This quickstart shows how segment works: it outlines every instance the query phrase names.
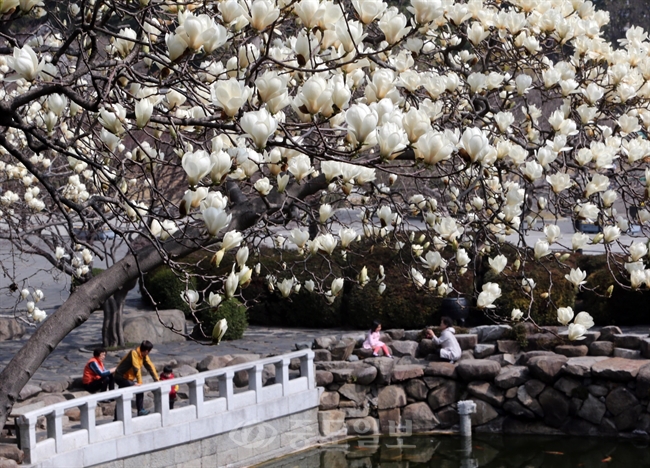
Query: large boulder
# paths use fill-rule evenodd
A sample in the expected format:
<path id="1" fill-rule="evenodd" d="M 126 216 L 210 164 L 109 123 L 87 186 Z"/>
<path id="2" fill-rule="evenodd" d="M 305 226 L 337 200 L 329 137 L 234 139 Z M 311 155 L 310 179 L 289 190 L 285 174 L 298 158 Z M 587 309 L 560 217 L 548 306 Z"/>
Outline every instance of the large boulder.
<path id="1" fill-rule="evenodd" d="M 569 415 L 570 406 L 569 399 L 563 395 L 563 394 L 551 387 L 547 387 L 538 397 L 539 402 L 544 412 L 544 422 L 551 427 L 558 428 L 565 422 Z"/>
<path id="2" fill-rule="evenodd" d="M 457 374 L 456 369 L 458 364 L 454 364 L 446 362 L 432 362 L 425 368 L 424 372 L 426 376 L 440 377 L 455 378 Z"/>
<path id="3" fill-rule="evenodd" d="M 18 397 L 20 401 L 26 400 L 40 393 L 42 390 L 41 386 L 27 383 L 20 391 Z"/>
<path id="4" fill-rule="evenodd" d="M 477 359 L 481 359 L 485 358 L 494 354 L 496 350 L 496 346 L 493 344 L 477 344 L 473 351 L 474 357 Z"/>
<path id="5" fill-rule="evenodd" d="M 633 360 L 621 358 L 610 358 L 596 363 L 591 367 L 592 376 L 600 379 L 624 382 L 632 380 L 636 377 L 641 368 L 648 364 L 647 361 L 641 360 Z"/>
<path id="6" fill-rule="evenodd" d="M 335 391 L 326 391 L 321 394 L 320 399 L 319 410 L 328 410 L 337 409 L 339 405 L 340 399 L 340 394 Z"/>
<path id="7" fill-rule="evenodd" d="M 337 361 L 344 361 L 348 359 L 352 353 L 355 347 L 356 342 L 350 338 L 346 340 L 342 340 L 333 345 L 330 350 L 331 354 L 332 360 Z"/>
<path id="8" fill-rule="evenodd" d="M 650 338 L 645 338 L 641 341 L 640 346 L 641 356 L 647 359 L 650 359 Z"/>
<path id="9" fill-rule="evenodd" d="M 407 396 L 417 401 L 422 401 L 426 399 L 429 389 L 427 385 L 423 380 L 417 379 L 413 379 L 406 382 L 405 389 Z"/>
<path id="10" fill-rule="evenodd" d="M 606 398 L 606 404 L 607 410 L 615 416 L 617 416 L 625 411 L 635 407 L 639 402 L 637 398 L 625 387 L 618 387 L 610 392 Z"/>
<path id="11" fill-rule="evenodd" d="M 225 367 L 234 358 L 230 355 L 217 356 L 211 355 L 206 357 L 197 364 L 197 369 L 201 372 L 218 369 Z"/>
<path id="12" fill-rule="evenodd" d="M 589 354 L 593 356 L 608 356 L 612 355 L 615 346 L 613 342 L 609 341 L 595 341 L 589 345 Z"/>
<path id="13" fill-rule="evenodd" d="M 529 395 L 524 384 L 517 389 L 517 400 L 525 407 L 534 413 L 538 417 L 543 417 L 544 413 L 539 403 L 536 399 Z"/>
<path id="14" fill-rule="evenodd" d="M 315 349 L 328 349 L 338 341 L 337 337 L 332 335 L 333 336 L 323 336 L 315 338 L 312 347 Z"/>
<path id="15" fill-rule="evenodd" d="M 637 350 L 640 349 L 641 343 L 648 335 L 634 334 L 617 334 L 613 336 L 613 340 L 615 347 Z"/>
<path id="16" fill-rule="evenodd" d="M 494 378 L 494 383 L 498 388 L 507 389 L 521 385 L 528 379 L 529 373 L 527 366 L 509 366 L 501 369 L 500 373 Z"/>
<path id="17" fill-rule="evenodd" d="M 363 405 L 366 399 L 366 396 L 369 390 L 367 386 L 356 384 L 347 383 L 341 386 L 338 391 L 341 395 L 350 400 L 355 402 L 359 406 Z"/>
<path id="18" fill-rule="evenodd" d="M 475 413 L 471 414 L 471 420 L 472 426 L 477 426 L 485 424 L 489 422 L 498 417 L 497 411 L 488 403 L 479 399 L 472 398 L 471 400 L 476 404 L 476 409 Z"/>
<path id="19" fill-rule="evenodd" d="M 414 341 L 393 341 L 389 346 L 394 356 L 399 357 L 408 356 L 415 357 L 418 349 L 418 343 Z"/>
<path id="20" fill-rule="evenodd" d="M 587 356 L 589 349 L 586 345 L 559 345 L 555 347 L 555 353 L 563 355 L 569 358 Z"/>
<path id="21" fill-rule="evenodd" d="M 356 383 L 360 385 L 368 385 L 372 383 L 375 379 L 378 373 L 377 367 L 367 365 L 369 366 L 366 366 L 355 368 L 353 373 L 353 377 Z"/>
<path id="22" fill-rule="evenodd" d="M 0 458 L 3 458 L 14 461 L 18 464 L 22 464 L 24 457 L 24 452 L 15 445 L 11 444 L 2 444 L 0 447 Z"/>
<path id="23" fill-rule="evenodd" d="M 418 347 L 416 354 L 418 357 L 425 358 L 430 355 L 435 353 L 440 347 L 439 345 L 433 342 L 433 340 L 424 338 L 420 341 Z"/>
<path id="24" fill-rule="evenodd" d="M 494 342 L 503 338 L 512 328 L 508 325 L 482 325 L 470 329 L 469 333 L 477 335 L 478 341 L 479 343 L 490 342 Z"/>
<path id="25" fill-rule="evenodd" d="M 322 436 L 326 437 L 337 433 L 345 427 L 345 412 L 338 410 L 330 410 L 326 411 L 318 411 L 318 417 L 319 431 Z"/>
<path id="26" fill-rule="evenodd" d="M 389 385 L 391 381 L 392 376 L 392 372 L 395 365 L 395 360 L 390 358 L 384 357 L 373 357 L 373 358 L 364 359 L 363 363 L 371 365 L 377 369 L 376 380 L 373 382 L 379 385 Z"/>
<path id="27" fill-rule="evenodd" d="M 260 359 L 259 355 L 255 354 L 248 355 L 238 355 L 228 362 L 227 366 L 232 366 L 236 365 L 251 362 Z M 233 380 L 235 386 L 240 387 L 244 387 L 248 385 L 249 381 L 248 371 L 243 370 L 235 373 Z"/>
<path id="28" fill-rule="evenodd" d="M 606 410 L 606 405 L 597 398 L 590 394 L 589 394 L 586 400 L 585 400 L 577 414 L 580 417 L 592 423 L 597 425 L 601 423 L 602 419 L 605 414 Z"/>
<path id="29" fill-rule="evenodd" d="M 144 312 L 134 316 L 132 315 L 124 320 L 124 336 L 125 342 L 139 343 L 147 339 L 154 344 L 158 344 L 174 342 L 185 342 L 185 337 L 172 331 L 172 329 L 185 333 L 185 316 L 183 312 L 177 309 L 170 309 L 168 310 L 161 310 L 156 314 L 152 312 Z"/>
<path id="30" fill-rule="evenodd" d="M 502 390 L 487 382 L 472 382 L 467 385 L 467 390 L 469 394 L 492 405 L 499 407 L 503 404 L 505 398 Z"/>
<path id="31" fill-rule="evenodd" d="M 620 328 L 616 326 L 606 326 L 601 328 L 600 333 L 599 341 L 614 341 L 614 335 L 619 335 L 623 333 Z"/>
<path id="32" fill-rule="evenodd" d="M 514 340 L 497 340 L 497 348 L 499 353 L 517 354 L 522 350 L 518 342 Z"/>
<path id="33" fill-rule="evenodd" d="M 468 381 L 482 380 L 487 381 L 494 379 L 498 375 L 501 370 L 500 364 L 494 361 L 490 360 L 473 359 L 460 362 L 457 367 L 458 374 L 463 380 Z"/>
<path id="34" fill-rule="evenodd" d="M 448 381 L 435 389 L 431 390 L 428 396 L 427 401 L 432 410 L 436 410 L 441 407 L 449 405 L 456 402 L 458 398 L 459 390 L 458 384 L 454 381 Z"/>
<path id="35" fill-rule="evenodd" d="M 478 339 L 477 335 L 473 334 L 456 334 L 456 338 L 462 350 L 473 350 L 478 343 Z"/>
<path id="36" fill-rule="evenodd" d="M 371 435 L 379 433 L 379 427 L 378 420 L 372 417 L 369 416 L 361 418 L 346 419 L 345 423 L 347 427 L 348 435 L 358 435 L 362 436 L 367 435 Z"/>
<path id="37" fill-rule="evenodd" d="M 405 390 L 400 386 L 394 385 L 390 385 L 380 389 L 378 393 L 377 402 L 377 408 L 381 410 L 401 407 L 406 405 L 407 401 Z"/>
<path id="38" fill-rule="evenodd" d="M 415 364 L 409 365 L 396 365 L 393 370 L 392 377 L 392 381 L 396 382 L 408 380 L 420 377 L 424 375 L 423 367 L 419 365 Z"/>
<path id="39" fill-rule="evenodd" d="M 6 317 L 2 317 L 0 320 L 0 341 L 12 340 L 21 338 L 25 334 L 26 330 L 25 326 L 20 322 L 14 318 Z"/>
<path id="40" fill-rule="evenodd" d="M 594 364 L 600 361 L 608 359 L 606 356 L 584 356 L 582 357 L 577 357 L 569 358 L 562 370 L 562 373 L 578 377 L 591 377 L 591 369 Z M 609 343 L 608 341 L 603 343 Z"/>
<path id="41" fill-rule="evenodd" d="M 531 358 L 528 362 L 528 367 L 531 374 L 543 382 L 550 383 L 554 381 L 559 374 L 561 370 L 568 360 L 567 356 L 557 355 L 552 355 L 548 356 L 538 356 Z"/>
<path id="42" fill-rule="evenodd" d="M 427 403 L 422 402 L 418 402 L 409 405 L 404 408 L 402 412 L 402 423 L 406 428 L 410 428 L 413 432 L 418 432 L 429 431 L 435 428 L 439 423 L 437 419 L 436 419 Z"/>
<path id="43" fill-rule="evenodd" d="M 650 363 L 648 363 L 640 369 L 637 375 L 636 380 L 636 393 L 637 397 L 643 400 L 650 400 Z"/>
<path id="44" fill-rule="evenodd" d="M 327 371 L 317 370 L 315 374 L 316 374 L 316 382 L 317 386 L 325 387 L 333 382 L 333 375 L 331 372 Z"/>

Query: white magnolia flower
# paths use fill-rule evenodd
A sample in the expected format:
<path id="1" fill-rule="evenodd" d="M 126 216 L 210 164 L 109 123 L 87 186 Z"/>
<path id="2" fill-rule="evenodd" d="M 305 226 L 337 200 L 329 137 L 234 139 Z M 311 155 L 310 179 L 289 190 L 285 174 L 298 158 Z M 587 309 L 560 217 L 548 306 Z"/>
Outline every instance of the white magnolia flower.
<path id="1" fill-rule="evenodd" d="M 557 241 L 561 236 L 561 228 L 557 225 L 546 225 L 544 228 L 544 233 L 546 236 L 546 240 L 549 245 Z"/>
<path id="2" fill-rule="evenodd" d="M 572 320 L 574 316 L 574 312 L 572 308 L 570 307 L 560 307 L 562 308 L 558 308 L 557 313 L 558 322 L 565 326 Z"/>
<path id="3" fill-rule="evenodd" d="M 306 243 L 309 239 L 309 232 L 301 230 L 295 227 L 289 234 L 289 240 L 295 244 L 298 248 L 302 249 Z"/>
<path id="4" fill-rule="evenodd" d="M 613 242 L 619 238 L 621 233 L 621 229 L 617 226 L 605 226 L 603 229 L 603 236 L 605 243 L 609 243 Z"/>
<path id="5" fill-rule="evenodd" d="M 313 280 L 310 279 L 310 280 L 305 281 L 304 286 L 307 291 L 311 293 L 312 292 L 313 292 L 315 288 L 315 284 Z"/>
<path id="6" fill-rule="evenodd" d="M 579 288 L 581 285 L 586 283 L 586 278 L 587 274 L 579 268 L 575 269 L 571 269 L 569 274 L 565 275 L 565 279 L 570 282 L 575 286 L 573 287 Z"/>
<path id="7" fill-rule="evenodd" d="M 198 182 L 210 172 L 212 168 L 212 162 L 209 154 L 203 150 L 197 150 L 199 151 L 185 153 L 182 159 L 182 166 L 187 175 L 190 186 L 194 186 L 198 184 Z"/>
<path id="8" fill-rule="evenodd" d="M 222 247 L 221 245 L 222 250 L 227 251 L 233 248 L 239 247 L 243 238 L 241 233 L 233 230 L 225 234 L 222 243 Z"/>
<path id="9" fill-rule="evenodd" d="M 225 282 L 225 293 L 227 300 L 233 297 L 239 284 L 239 277 L 235 270 L 234 264 L 232 270 L 228 276 Z"/>
<path id="10" fill-rule="evenodd" d="M 410 273 L 412 279 L 416 287 L 420 288 L 424 286 L 426 282 L 426 281 L 422 274 L 417 270 L 413 268 L 411 268 Z"/>
<path id="11" fill-rule="evenodd" d="M 297 181 L 300 182 L 304 178 L 308 176 L 314 172 L 310 158 L 304 154 L 300 154 L 295 156 L 289 161 L 289 165 L 288 169 L 291 174 L 293 174 Z"/>
<path id="12" fill-rule="evenodd" d="M 331 288 L 331 292 L 332 296 L 336 296 L 342 291 L 344 283 L 344 279 L 342 278 L 337 278 L 332 281 Z"/>
<path id="13" fill-rule="evenodd" d="M 221 295 L 210 292 L 208 299 L 208 303 L 209 303 L 211 307 L 218 307 L 222 300 L 222 296 Z"/>
<path id="14" fill-rule="evenodd" d="M 576 232 L 572 237 L 572 248 L 574 251 L 579 250 L 584 248 L 584 247 L 590 240 L 589 236 L 581 232 Z"/>
<path id="15" fill-rule="evenodd" d="M 524 314 L 523 313 L 520 309 L 515 309 L 517 308 L 511 310 L 511 320 L 516 321 L 520 321 Z"/>
<path id="16" fill-rule="evenodd" d="M 153 112 L 154 106 L 152 102 L 147 98 L 143 98 L 136 103 L 135 107 L 136 123 L 138 128 L 142 128 L 146 126 L 150 119 Z"/>
<path id="17" fill-rule="evenodd" d="M 490 267 L 493 272 L 498 275 L 504 270 L 507 264 L 507 259 L 505 255 L 500 254 L 493 258 L 489 258 L 488 261 Z"/>
<path id="18" fill-rule="evenodd" d="M 322 224 L 326 223 L 329 218 L 333 215 L 335 211 L 330 204 L 324 204 L 319 207 L 319 219 Z"/>
<path id="19" fill-rule="evenodd" d="M 645 243 L 635 242 L 630 245 L 629 250 L 629 262 L 635 262 L 646 256 L 648 252 L 648 249 Z"/>
<path id="20" fill-rule="evenodd" d="M 180 295 L 183 301 L 187 303 L 190 307 L 190 308 L 194 308 L 197 303 L 198 303 L 199 299 L 199 294 L 197 291 L 193 290 L 187 290 L 183 292 Z"/>
<path id="21" fill-rule="evenodd" d="M 586 328 L 584 329 L 589 329 L 593 327 L 595 325 L 594 321 L 592 317 L 589 313 L 583 311 L 577 314 L 574 320 L 574 323 L 577 324 L 581 325 Z"/>
<path id="22" fill-rule="evenodd" d="M 420 260 L 433 272 L 439 269 L 445 269 L 447 265 L 447 261 L 444 259 L 438 251 L 428 251 L 425 257 L 420 257 Z"/>
<path id="23" fill-rule="evenodd" d="M 587 331 L 585 327 L 580 324 L 573 323 L 568 326 L 568 337 L 570 341 L 574 341 L 581 340 L 586 338 L 584 335 Z"/>
<path id="24" fill-rule="evenodd" d="M 278 124 L 276 120 L 265 108 L 258 111 L 250 112 L 245 113 L 241 119 L 240 124 L 242 128 L 253 141 L 258 149 L 260 150 L 266 147 L 266 144 L 269 137 L 274 134 L 277 129 Z"/>
<path id="25" fill-rule="evenodd" d="M 211 96 L 214 105 L 222 108 L 228 117 L 234 117 L 251 95 L 251 89 L 242 82 L 234 78 L 231 78 L 225 82 L 220 80 L 215 82 L 211 85 Z"/>
<path id="26" fill-rule="evenodd" d="M 37 55 L 29 45 L 25 45 L 23 48 L 14 47 L 13 56 L 5 58 L 7 65 L 23 78 L 28 81 L 32 81 L 35 80 L 44 67 L 45 63 L 44 59 L 39 62 Z"/>
<path id="27" fill-rule="evenodd" d="M 276 284 L 277 289 L 279 290 L 282 296 L 282 297 L 286 298 L 290 295 L 294 285 L 294 278 L 289 278 L 291 279 L 285 279 L 280 282 Z"/>
<path id="28" fill-rule="evenodd" d="M 536 243 L 534 247 L 534 255 L 536 259 L 539 259 L 551 253 L 551 251 L 549 247 L 549 243 L 545 240 L 539 239 Z"/>
<path id="29" fill-rule="evenodd" d="M 263 178 L 257 180 L 254 185 L 255 190 L 256 190 L 263 196 L 267 196 L 271 191 L 273 187 L 272 186 L 268 178 L 267 177 L 263 177 Z"/>
<path id="30" fill-rule="evenodd" d="M 496 300 L 501 296 L 501 290 L 497 283 L 488 282 L 482 286 L 482 290 L 477 299 L 477 308 L 493 308 L 496 306 L 492 303 Z"/>

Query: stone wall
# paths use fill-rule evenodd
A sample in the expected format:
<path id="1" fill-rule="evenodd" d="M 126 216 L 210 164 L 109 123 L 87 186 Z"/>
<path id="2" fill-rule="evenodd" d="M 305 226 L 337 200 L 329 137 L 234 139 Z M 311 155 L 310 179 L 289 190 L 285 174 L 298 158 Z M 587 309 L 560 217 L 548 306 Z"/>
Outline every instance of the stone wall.
<path id="1" fill-rule="evenodd" d="M 319 435 L 317 409 L 313 409 L 275 419 L 200 440 L 182 444 L 169 448 L 155 451 L 94 466 L 94 468 L 190 468 L 243 467 L 294 452 L 323 441 Z"/>
<path id="2" fill-rule="evenodd" d="M 392 350 L 395 359 L 384 357 L 368 357 L 368 351 L 361 348 L 363 336 L 323 337 L 314 341 L 317 384 L 325 388 L 320 400 L 321 417 L 344 421 L 349 435 L 457 429 L 458 419 L 455 402 L 466 399 L 473 400 L 478 408 L 471 420 L 475 431 L 514 434 L 561 434 L 599 436 L 634 435 L 647 438 L 650 431 L 650 340 L 647 335 L 624 335 L 615 327 L 606 327 L 600 332 L 590 332 L 581 345 L 569 344 L 559 335 L 529 331 L 529 346 L 540 348 L 543 342 L 553 350 L 522 350 L 518 342 L 510 339 L 512 332 L 507 326 L 483 326 L 470 330 L 470 334 L 457 336 L 464 353 L 458 363 L 431 362 L 425 358 L 436 353 L 431 340 L 421 339 L 419 331 L 389 330 L 382 337 Z"/>

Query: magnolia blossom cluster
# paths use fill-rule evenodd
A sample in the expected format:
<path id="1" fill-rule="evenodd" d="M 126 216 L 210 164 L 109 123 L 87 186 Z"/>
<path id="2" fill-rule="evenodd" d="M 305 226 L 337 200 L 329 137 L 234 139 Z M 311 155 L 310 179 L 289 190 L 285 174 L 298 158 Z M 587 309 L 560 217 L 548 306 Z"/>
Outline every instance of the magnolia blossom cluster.
<path id="1" fill-rule="evenodd" d="M 301 263 L 315 256 L 328 263 L 345 261 L 369 246 L 391 247 L 404 264 L 403 273 L 420 291 L 443 296 L 460 290 L 458 277 L 480 270 L 493 276 L 476 287 L 476 305 L 490 314 L 497 308 L 501 281 L 513 281 L 531 301 L 550 295 L 525 274 L 527 262 L 557 262 L 575 289 L 588 288 L 586 272 L 566 264 L 566 253 L 598 245 L 628 277 L 632 288 L 650 287 L 647 250 L 650 140 L 650 45 L 646 32 L 631 26 L 617 47 L 602 37 L 610 16 L 584 0 L 485 2 L 481 0 L 411 0 L 400 9 L 380 0 L 353 0 L 348 6 L 328 0 L 224 0 L 216 4 L 141 1 L 68 5 L 65 22 L 10 45 L 11 54 L 0 57 L 0 97 L 14 115 L 4 122 L 0 143 L 0 217 L 12 232 L 30 232 L 20 223 L 70 225 L 90 218 L 120 233 L 140 233 L 159 242 L 200 232 L 198 245 L 216 244 L 213 263 L 219 266 L 226 252 L 238 248 L 236 261 L 220 283 L 220 295 L 204 298 L 213 308 L 248 282 L 253 271 L 246 263 L 248 247 L 296 248 Z M 303 287 L 333 302 L 342 290 L 344 278 L 328 276 L 301 281 L 285 267 L 268 275 L 267 287 L 287 299 Z M 78 277 L 87 274 L 90 262 L 74 247 L 74 234 L 69 246 L 51 253 L 60 267 L 68 261 Z M 39 12 L 42 1 L 0 1 L 1 14 Z M 375 274 L 364 266 L 346 279 L 363 288 Z M 599 233 L 567 232 L 565 221 L 599 225 Z M 246 227 L 233 230 L 233 216 L 250 207 Z M 192 307 L 200 302 L 201 293 L 188 289 L 182 296 Z M 390 281 L 381 268 L 374 282 L 382 294 Z M 90 17 L 106 27 L 87 32 Z M 506 255 L 505 242 L 515 246 L 516 256 Z M 524 313 L 515 308 L 510 319 L 519 321 Z M 584 322 L 571 323 L 576 337 Z M 630 242 L 629 231 L 640 231 L 639 238 Z M 410 220 L 415 217 L 423 222 L 415 228 Z M 88 63 L 69 59 L 76 54 Z"/>
<path id="2" fill-rule="evenodd" d="M 27 313 L 31 319 L 35 322 L 41 322 L 47 318 L 47 313 L 35 305 L 44 299 L 44 293 L 39 289 L 35 289 L 30 292 L 30 289 L 25 288 L 20 291 L 20 301 L 26 301 L 26 306 L 25 306 Z"/>

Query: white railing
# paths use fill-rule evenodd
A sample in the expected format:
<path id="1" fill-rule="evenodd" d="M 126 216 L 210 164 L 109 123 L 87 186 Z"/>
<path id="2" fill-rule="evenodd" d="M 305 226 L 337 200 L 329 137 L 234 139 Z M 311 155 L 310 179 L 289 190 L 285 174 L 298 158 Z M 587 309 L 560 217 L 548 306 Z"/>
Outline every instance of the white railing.
<path id="1" fill-rule="evenodd" d="M 37 464 L 63 453 L 78 450 L 93 444 L 121 438 L 146 431 L 150 431 L 227 413 L 241 408 L 259 405 L 303 392 L 316 389 L 313 359 L 315 354 L 310 350 L 302 350 L 291 353 L 173 379 L 85 396 L 31 411 L 17 418 L 20 435 L 20 446 L 25 454 L 25 464 Z M 153 392 L 155 408 L 150 415 L 132 418 L 132 401 L 136 393 Z M 96 425 L 96 410 L 97 402 L 115 398 L 117 421 Z M 169 395 L 172 385 L 189 384 L 189 405 L 169 410 Z M 80 428 L 63 429 L 63 415 L 71 408 L 80 408 Z M 248 390 L 236 393 L 233 380 L 235 372 L 246 371 L 249 379 Z M 204 396 L 205 380 L 217 378 L 219 397 L 206 400 Z M 263 376 L 264 366 L 275 365 L 275 383 L 263 387 Z M 290 380 L 289 375 L 290 360 L 300 358 L 300 377 Z M 37 422 L 42 416 L 46 418 L 47 437 L 43 440 L 37 440 Z M 277 411 L 265 411 L 269 418 L 278 416 Z M 172 440 L 169 446 L 183 442 L 178 440 Z"/>

